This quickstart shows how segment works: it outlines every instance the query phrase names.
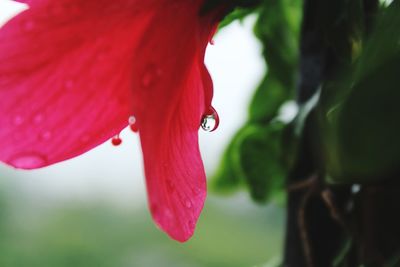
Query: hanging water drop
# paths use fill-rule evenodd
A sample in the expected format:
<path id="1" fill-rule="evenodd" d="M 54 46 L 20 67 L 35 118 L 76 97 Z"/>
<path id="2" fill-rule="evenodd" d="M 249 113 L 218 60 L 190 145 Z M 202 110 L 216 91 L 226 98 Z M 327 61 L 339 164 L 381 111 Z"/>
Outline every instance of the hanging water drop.
<path id="1" fill-rule="evenodd" d="M 204 114 L 201 122 L 201 126 L 204 131 L 208 132 L 212 132 L 216 130 L 218 128 L 219 124 L 219 118 L 218 114 L 214 108 L 212 107 L 210 107 L 208 112 L 205 114 Z"/>
<path id="2" fill-rule="evenodd" d="M 113 137 L 111 141 L 113 146 L 118 146 L 122 144 L 122 139 L 121 139 L 119 134 L 117 135 L 114 137 Z"/>
<path id="3" fill-rule="evenodd" d="M 137 123 L 135 116 L 130 116 L 128 120 L 129 125 L 130 129 L 134 132 L 138 132 L 138 128 Z"/>

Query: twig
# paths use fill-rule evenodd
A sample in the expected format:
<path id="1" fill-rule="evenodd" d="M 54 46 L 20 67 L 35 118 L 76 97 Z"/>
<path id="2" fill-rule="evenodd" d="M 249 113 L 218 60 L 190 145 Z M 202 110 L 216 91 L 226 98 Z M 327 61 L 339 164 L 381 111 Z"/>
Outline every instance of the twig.
<path id="1" fill-rule="evenodd" d="M 321 197 L 324 203 L 330 212 L 331 217 L 337 222 L 346 230 L 348 230 L 348 228 L 343 215 L 342 215 L 334 201 L 334 195 L 333 195 L 331 190 L 330 189 L 326 189 L 322 191 L 321 192 Z"/>
<path id="2" fill-rule="evenodd" d="M 313 255 L 312 250 L 312 246 L 309 237 L 307 228 L 306 215 L 306 207 L 308 202 L 314 191 L 312 187 L 308 189 L 308 190 L 301 201 L 298 216 L 300 232 L 300 236 L 303 244 L 303 247 L 306 263 L 308 267 L 314 267 Z"/>
<path id="3" fill-rule="evenodd" d="M 318 176 L 316 175 L 312 175 L 311 177 L 307 179 L 297 183 L 295 183 L 288 185 L 287 190 L 288 192 L 292 192 L 302 190 L 308 188 L 314 188 L 317 184 L 318 180 Z"/>

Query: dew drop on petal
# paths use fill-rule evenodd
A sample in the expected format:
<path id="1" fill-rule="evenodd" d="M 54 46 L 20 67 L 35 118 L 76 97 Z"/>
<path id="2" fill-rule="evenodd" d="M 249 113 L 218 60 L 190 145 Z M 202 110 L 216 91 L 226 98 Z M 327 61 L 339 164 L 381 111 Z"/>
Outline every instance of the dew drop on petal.
<path id="1" fill-rule="evenodd" d="M 136 120 L 135 115 L 134 117 L 133 115 L 129 117 L 128 121 L 129 125 L 131 125 L 136 123 Z"/>
<path id="2" fill-rule="evenodd" d="M 119 135 L 120 134 L 116 135 L 117 136 L 113 137 L 111 141 L 113 146 L 118 146 L 122 144 L 122 140 Z"/>
<path id="3" fill-rule="evenodd" d="M 128 120 L 129 125 L 130 129 L 134 132 L 138 132 L 139 128 L 138 130 L 137 122 L 135 116 L 130 116 Z"/>
<path id="4" fill-rule="evenodd" d="M 172 209 L 166 208 L 165 208 L 163 213 L 164 213 L 165 218 L 169 219 L 169 220 L 173 219 L 174 216 L 172 211 L 170 210 Z"/>
<path id="5" fill-rule="evenodd" d="M 46 165 L 47 165 L 47 158 L 39 153 L 34 152 L 30 152 L 28 153 L 24 153 L 13 156 L 8 162 L 9 162 L 9 164 L 17 168 L 24 169 L 30 169 L 42 167 Z"/>
<path id="6" fill-rule="evenodd" d="M 143 88 L 149 88 L 153 86 L 159 80 L 162 75 L 162 73 L 161 69 L 151 64 L 146 69 L 142 77 L 141 84 Z"/>
<path id="7" fill-rule="evenodd" d="M 192 208 L 192 203 L 188 198 L 187 200 L 186 198 L 185 203 L 186 208 Z"/>
<path id="8" fill-rule="evenodd" d="M 212 107 L 211 106 L 208 113 L 204 114 L 201 122 L 201 126 L 204 131 L 208 132 L 212 132 L 214 131 L 218 128 L 219 124 L 219 118 L 218 114 L 214 108 Z"/>
<path id="9" fill-rule="evenodd" d="M 52 135 L 53 134 L 49 131 L 45 131 L 40 134 L 40 139 L 44 140 L 45 141 L 51 139 Z"/>
<path id="10" fill-rule="evenodd" d="M 190 230 L 194 230 L 196 225 L 194 221 L 190 220 L 188 222 L 188 226 Z"/>
<path id="11" fill-rule="evenodd" d="M 201 191 L 198 187 L 193 187 L 192 190 L 193 195 L 196 196 L 200 195 Z"/>
<path id="12" fill-rule="evenodd" d="M 17 115 L 17 116 L 14 117 L 13 120 L 14 125 L 18 126 L 23 124 L 24 120 L 22 116 Z"/>

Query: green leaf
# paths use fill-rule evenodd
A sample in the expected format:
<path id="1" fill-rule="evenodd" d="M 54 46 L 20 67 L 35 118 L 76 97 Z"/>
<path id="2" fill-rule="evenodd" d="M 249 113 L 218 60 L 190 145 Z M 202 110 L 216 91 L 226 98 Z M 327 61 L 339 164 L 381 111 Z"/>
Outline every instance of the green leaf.
<path id="1" fill-rule="evenodd" d="M 387 264 L 386 263 L 385 267 L 395 267 L 400 265 L 400 252 L 398 252 L 395 256 L 391 258 Z"/>
<path id="2" fill-rule="evenodd" d="M 236 8 L 224 18 L 219 25 L 219 27 L 220 29 L 228 25 L 237 20 L 242 20 L 247 16 L 255 12 L 255 9 L 251 8 Z"/>
<path id="3" fill-rule="evenodd" d="M 301 8 L 301 2 L 294 0 L 284 0 L 280 1 L 270 0 L 264 0 L 258 9 L 259 16 L 255 29 L 256 36 L 260 39 L 264 47 L 264 57 L 267 64 L 268 70 L 262 82 L 254 94 L 249 110 L 249 119 L 232 140 L 224 155 L 213 185 L 221 191 L 229 191 L 228 188 L 237 189 L 240 185 L 245 184 L 249 187 L 251 195 L 256 201 L 263 202 L 272 198 L 282 198 L 283 178 L 286 172 L 283 155 L 282 137 L 284 125 L 277 122 L 277 117 L 283 104 L 295 96 L 296 72 L 298 57 L 298 42 Z"/>
<path id="4" fill-rule="evenodd" d="M 229 193 L 239 188 L 239 186 L 243 184 L 244 179 L 240 168 L 238 168 L 240 158 L 238 146 L 238 141 L 242 138 L 239 132 L 231 142 L 225 152 L 223 156 L 214 178 L 212 180 L 211 184 L 211 188 L 221 193 Z"/>
<path id="5" fill-rule="evenodd" d="M 340 82 L 328 84 L 324 87 L 330 87 L 327 91 L 336 92 L 337 97 L 332 101 L 322 101 L 319 111 L 321 115 L 323 132 L 325 136 L 325 157 L 327 161 L 327 169 L 331 182 L 340 183 L 366 183 L 378 180 L 395 172 L 400 164 L 400 127 L 398 122 L 400 92 L 398 88 L 400 77 L 398 73 L 400 66 L 400 15 L 400 1 L 394 1 L 387 9 L 383 11 L 379 20 L 367 43 L 363 52 L 347 76 L 344 76 Z"/>
<path id="6" fill-rule="evenodd" d="M 284 167 L 282 159 L 283 159 L 281 148 L 282 134 L 282 124 L 276 123 L 263 127 L 248 125 L 241 135 L 242 139 L 239 146 L 240 152 L 240 165 L 245 179 L 249 187 L 252 196 L 254 200 L 261 202 L 269 200 L 274 193 L 282 189 L 286 173 Z"/>
<path id="7" fill-rule="evenodd" d="M 268 69 L 265 77 L 256 92 L 252 100 L 250 107 L 250 120 L 254 122 L 259 122 L 264 123 L 273 120 L 277 114 L 282 104 L 288 100 L 292 99 L 294 95 L 296 78 L 297 74 L 296 70 L 298 57 L 298 40 L 300 16 L 301 7 L 298 1 L 285 0 L 281 1 L 265 0 L 261 9 L 260 16 L 255 28 L 255 33 L 262 43 L 264 47 L 264 57 L 266 61 Z"/>

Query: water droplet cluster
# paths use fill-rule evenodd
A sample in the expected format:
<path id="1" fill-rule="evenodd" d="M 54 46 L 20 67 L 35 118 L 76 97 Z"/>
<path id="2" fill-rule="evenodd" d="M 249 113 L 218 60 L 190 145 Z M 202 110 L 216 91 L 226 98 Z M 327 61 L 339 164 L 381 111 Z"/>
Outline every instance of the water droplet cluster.
<path id="1" fill-rule="evenodd" d="M 134 117 L 133 115 L 128 118 L 129 129 L 130 128 L 132 132 L 138 132 L 139 129 L 137 123 L 135 116 Z M 121 137 L 120 138 L 120 133 L 119 133 L 111 139 L 111 142 L 113 146 L 119 146 L 121 145 L 123 141 Z"/>
<path id="2" fill-rule="evenodd" d="M 142 76 L 141 85 L 144 89 L 153 87 L 161 78 L 162 74 L 162 70 L 158 67 L 153 64 L 150 64 L 145 70 Z"/>

